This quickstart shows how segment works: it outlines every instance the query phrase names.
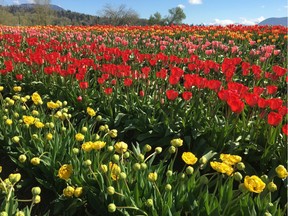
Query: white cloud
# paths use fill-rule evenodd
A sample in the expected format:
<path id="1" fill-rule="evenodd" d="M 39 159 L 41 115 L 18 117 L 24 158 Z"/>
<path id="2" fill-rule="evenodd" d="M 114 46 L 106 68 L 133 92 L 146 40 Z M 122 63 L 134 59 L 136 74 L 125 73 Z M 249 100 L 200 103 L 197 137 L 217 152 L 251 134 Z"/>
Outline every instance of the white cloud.
<path id="1" fill-rule="evenodd" d="M 181 7 L 179 8 L 184 9 L 186 7 L 182 4 L 180 4 L 176 7 Z"/>
<path id="2" fill-rule="evenodd" d="M 192 4 L 202 4 L 202 0 L 189 0 L 189 3 Z"/>
<path id="3" fill-rule="evenodd" d="M 248 19 L 241 17 L 240 18 L 241 22 L 240 20 L 240 24 L 245 25 L 254 25 L 259 23 L 264 20 L 266 19 L 262 16 L 261 17 L 252 19 Z"/>
<path id="4" fill-rule="evenodd" d="M 13 4 L 16 5 L 20 5 L 20 1 L 18 0 L 13 0 Z"/>
<path id="5" fill-rule="evenodd" d="M 225 25 L 223 26 L 227 25 L 234 24 L 234 21 L 232 20 L 226 19 L 222 20 L 218 19 L 214 19 L 214 22 L 209 24 L 212 25 Z"/>
<path id="6" fill-rule="evenodd" d="M 254 25 L 259 23 L 264 20 L 266 19 L 262 16 L 257 18 L 252 19 L 248 19 L 244 17 L 240 17 L 240 21 L 237 22 L 229 19 L 222 19 L 224 20 L 218 19 L 214 19 L 214 22 L 209 24 L 210 25 L 222 25 L 222 26 L 234 24 L 249 25 Z"/>
<path id="7" fill-rule="evenodd" d="M 34 4 L 36 2 L 33 0 L 27 0 L 27 3 Z"/>
<path id="8" fill-rule="evenodd" d="M 287 9 L 288 7 L 288 5 L 286 5 L 283 7 Z"/>

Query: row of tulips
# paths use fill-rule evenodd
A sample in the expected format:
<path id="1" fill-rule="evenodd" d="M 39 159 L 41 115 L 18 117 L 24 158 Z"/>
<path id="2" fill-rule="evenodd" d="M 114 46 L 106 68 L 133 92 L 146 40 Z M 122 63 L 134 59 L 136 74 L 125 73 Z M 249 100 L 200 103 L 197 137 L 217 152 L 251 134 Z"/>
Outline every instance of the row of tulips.
<path id="1" fill-rule="evenodd" d="M 118 130 L 109 127 L 93 107 L 88 107 L 82 111 L 84 117 L 76 125 L 73 119 L 73 108 L 65 101 L 54 101 L 50 98 L 45 99 L 35 91 L 32 95 L 24 95 L 17 85 L 12 97 L 2 98 L 1 124 L 4 147 L 26 178 L 22 179 L 20 173 L 12 173 L 5 179 L 1 180 L 1 188 L 3 200 L 1 207 L 1 215 L 33 215 L 38 213 L 34 210 L 42 201 L 48 211 L 44 214 L 55 215 L 76 215 L 82 213 L 89 215 L 106 215 L 113 213 L 133 215 L 137 214 L 146 215 L 205 215 L 218 214 L 222 215 L 240 213 L 254 215 L 260 214 L 271 215 L 282 215 L 285 210 L 281 209 L 279 196 L 285 194 L 285 184 L 288 174 L 285 167 L 279 164 L 267 173 L 260 176 L 246 168 L 246 163 L 241 156 L 223 153 L 209 152 L 204 155 L 196 155 L 190 151 L 182 151 L 184 141 L 180 138 L 174 138 L 168 143 L 166 148 L 135 144 L 129 147 L 125 141 L 117 141 Z M 46 190 L 53 200 L 52 205 L 41 199 L 41 190 Z M 17 191 L 23 195 L 23 190 L 20 185 L 26 190 L 31 190 L 28 196 L 33 198 L 27 199 L 17 198 Z M 29 202 L 28 206 L 23 209 L 18 208 L 21 202 Z M 252 194 L 262 194 L 256 196 Z"/>
<path id="2" fill-rule="evenodd" d="M 0 56 L 1 126 L 1 150 L 10 156 L 22 172 L 23 180 L 17 173 L 17 181 L 3 178 L 3 200 L 2 211 L 11 214 L 35 214 L 38 208 L 47 214 L 57 215 L 66 213 L 70 215 L 84 213 L 90 215 L 105 215 L 110 213 L 152 215 L 208 215 L 215 214 L 254 215 L 263 214 L 281 215 L 285 210 L 285 192 L 287 188 L 286 152 L 287 132 L 287 57 L 284 50 L 287 45 L 287 28 L 282 27 L 238 26 L 219 27 L 180 26 L 126 27 L 96 26 L 87 28 L 79 27 L 11 27 L 1 26 Z M 16 198 L 24 189 L 17 194 L 17 187 L 28 187 L 33 193 L 23 199 L 32 204 L 21 210 L 23 198 Z M 52 202 L 46 206 L 40 202 L 39 185 Z"/>

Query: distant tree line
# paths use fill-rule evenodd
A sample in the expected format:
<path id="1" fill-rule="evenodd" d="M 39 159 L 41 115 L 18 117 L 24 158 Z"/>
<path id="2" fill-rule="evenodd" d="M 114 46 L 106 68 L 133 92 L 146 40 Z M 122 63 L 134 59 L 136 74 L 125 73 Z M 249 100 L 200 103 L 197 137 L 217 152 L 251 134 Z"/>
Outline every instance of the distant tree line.
<path id="1" fill-rule="evenodd" d="M 61 26 L 70 25 L 80 25 L 84 26 L 101 25 L 113 25 L 117 26 L 126 25 L 159 25 L 182 24 L 182 20 L 186 18 L 184 11 L 179 7 L 173 8 L 169 10 L 169 15 L 162 18 L 162 15 L 158 12 L 150 16 L 150 19 L 142 19 L 136 11 L 123 5 L 117 7 L 113 7 L 110 5 L 105 5 L 97 16 L 89 15 L 68 10 L 56 10 L 51 7 L 49 0 L 36 0 L 36 4 L 30 5 L 22 5 L 0 6 L 0 24 L 14 26 L 19 25 L 23 26 L 42 25 L 57 25 Z"/>

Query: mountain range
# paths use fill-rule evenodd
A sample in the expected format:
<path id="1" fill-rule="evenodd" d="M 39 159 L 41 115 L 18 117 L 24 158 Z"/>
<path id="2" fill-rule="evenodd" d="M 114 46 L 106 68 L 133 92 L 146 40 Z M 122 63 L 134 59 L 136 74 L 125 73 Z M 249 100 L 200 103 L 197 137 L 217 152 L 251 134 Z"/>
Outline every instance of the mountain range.
<path id="1" fill-rule="evenodd" d="M 277 25 L 288 26 L 288 17 L 281 17 L 277 18 L 275 17 L 271 17 L 273 18 L 268 18 L 259 23 L 258 25 Z"/>

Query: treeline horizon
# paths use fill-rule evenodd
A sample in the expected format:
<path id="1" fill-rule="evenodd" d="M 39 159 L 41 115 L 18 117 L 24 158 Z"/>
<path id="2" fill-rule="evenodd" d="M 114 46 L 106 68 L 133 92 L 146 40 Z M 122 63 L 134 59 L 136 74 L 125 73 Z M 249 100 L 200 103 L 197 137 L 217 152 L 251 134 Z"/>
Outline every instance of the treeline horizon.
<path id="1" fill-rule="evenodd" d="M 108 25 L 113 25 L 117 26 L 126 25 L 138 25 L 142 26 L 151 25 L 160 25 L 183 24 L 182 21 L 186 16 L 180 7 L 169 9 L 169 16 L 164 17 L 158 12 L 150 16 L 149 19 L 144 18 L 140 18 L 136 11 L 125 6 L 126 5 L 121 5 L 117 8 L 107 5 L 99 12 L 99 15 L 90 15 L 69 10 L 61 9 L 56 10 L 56 9 L 52 7 L 56 5 L 44 4 L 25 4 L 21 5 L 0 6 L 0 25 L 19 26 L 49 25 L 67 26 L 68 25 L 79 26 Z"/>

